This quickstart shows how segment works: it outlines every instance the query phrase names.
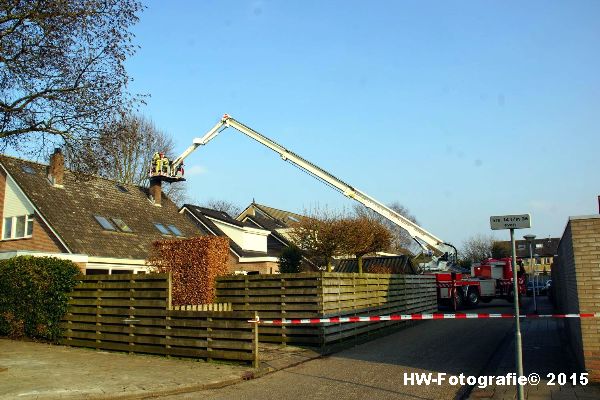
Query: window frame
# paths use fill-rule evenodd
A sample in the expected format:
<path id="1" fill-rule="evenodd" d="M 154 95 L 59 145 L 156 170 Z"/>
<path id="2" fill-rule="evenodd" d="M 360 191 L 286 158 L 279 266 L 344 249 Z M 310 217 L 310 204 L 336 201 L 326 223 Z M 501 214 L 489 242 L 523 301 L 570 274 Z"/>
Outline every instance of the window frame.
<path id="1" fill-rule="evenodd" d="M 170 224 L 165 227 L 176 236 L 179 237 L 184 237 L 184 235 L 178 227 L 173 224 Z"/>
<path id="2" fill-rule="evenodd" d="M 115 217 L 111 217 L 110 219 L 118 229 L 120 231 L 126 233 L 132 233 L 134 232 L 130 226 L 126 223 L 125 223 L 123 219 Z"/>
<path id="3" fill-rule="evenodd" d="M 157 222 L 153 222 L 153 224 L 155 227 L 161 234 L 166 235 L 172 236 L 172 235 L 168 229 L 164 224 Z M 159 228 L 162 227 L 163 229 Z"/>
<path id="4" fill-rule="evenodd" d="M 117 228 L 113 225 L 109 219 L 109 218 L 99 215 L 94 215 L 93 217 L 103 230 L 108 231 L 113 231 L 111 232 L 117 231 Z M 106 225 L 102 222 L 106 222 Z M 110 228 L 108 227 L 106 226 L 110 226 Z"/>
<path id="5" fill-rule="evenodd" d="M 23 215 L 14 216 L 8 217 L 4 217 L 2 221 L 2 240 L 13 240 L 33 238 L 34 214 L 25 214 Z M 17 229 L 17 222 L 19 218 L 24 218 L 25 222 L 23 231 L 24 235 L 22 236 L 16 236 Z M 6 237 L 6 224 L 7 220 L 10 220 L 10 236 Z M 31 233 L 28 232 L 31 231 Z"/>

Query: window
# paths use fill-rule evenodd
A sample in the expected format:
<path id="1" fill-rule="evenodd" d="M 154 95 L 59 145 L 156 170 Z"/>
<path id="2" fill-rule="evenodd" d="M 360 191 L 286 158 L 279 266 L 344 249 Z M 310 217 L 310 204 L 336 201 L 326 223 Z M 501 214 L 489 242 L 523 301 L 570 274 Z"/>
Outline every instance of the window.
<path id="1" fill-rule="evenodd" d="M 31 237 L 33 232 L 33 215 L 24 215 L 18 216 L 4 218 L 3 231 L 3 239 L 15 239 L 22 238 Z"/>
<path id="2" fill-rule="evenodd" d="M 116 229 L 109 221 L 107 218 L 100 216 L 95 215 L 94 217 L 98 223 L 102 226 L 103 229 L 111 231 L 115 231 Z"/>
<path id="3" fill-rule="evenodd" d="M 524 250 L 526 249 L 526 245 L 524 244 L 519 244 L 518 246 L 518 250 Z"/>
<path id="4" fill-rule="evenodd" d="M 172 225 L 168 225 L 169 230 L 175 234 L 177 236 L 185 236 L 182 233 L 176 226 Z"/>
<path id="5" fill-rule="evenodd" d="M 120 184 L 116 184 L 116 186 L 120 192 L 127 193 L 128 191 L 128 189 L 124 187 L 124 186 Z"/>
<path id="6" fill-rule="evenodd" d="M 170 235 L 170 233 L 165 226 L 159 223 L 154 223 L 154 225 L 162 234 L 166 235 Z"/>
<path id="7" fill-rule="evenodd" d="M 122 220 L 117 218 L 111 218 L 114 223 L 121 231 L 130 233 L 133 232 L 131 228 Z"/>
<path id="8" fill-rule="evenodd" d="M 28 174 L 35 175 L 36 173 L 36 172 L 31 166 L 27 165 L 22 165 L 21 167 L 22 171 Z"/>
<path id="9" fill-rule="evenodd" d="M 537 243 L 535 246 L 536 250 L 537 249 L 543 248 L 543 243 Z"/>

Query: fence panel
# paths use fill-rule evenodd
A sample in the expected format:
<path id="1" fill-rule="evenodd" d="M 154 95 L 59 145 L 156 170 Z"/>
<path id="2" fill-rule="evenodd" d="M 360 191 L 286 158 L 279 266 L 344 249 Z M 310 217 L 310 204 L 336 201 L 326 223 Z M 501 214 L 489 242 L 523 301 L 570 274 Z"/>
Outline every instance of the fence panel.
<path id="1" fill-rule="evenodd" d="M 375 315 L 433 312 L 437 309 L 435 278 L 427 275 L 406 275 L 331 273 L 313 273 L 222 277 L 217 280 L 217 301 L 231 303 L 234 310 L 257 311 L 262 319 L 299 318 L 314 318 L 334 316 Z M 305 345 L 324 346 L 345 340 L 373 333 L 389 327 L 408 323 L 397 321 L 381 321 L 383 322 L 326 324 L 315 326 L 260 326 L 260 341 L 289 343 Z"/>
<path id="2" fill-rule="evenodd" d="M 101 349 L 174 356 L 251 362 L 256 359 L 256 348 L 254 341 L 253 324 L 246 322 L 255 317 L 253 312 L 231 311 L 231 305 L 201 305 L 218 311 L 173 310 L 170 306 L 170 276 L 166 274 L 124 274 L 120 275 L 97 275 L 83 276 L 82 281 L 70 295 L 68 310 L 60 326 L 65 330 L 61 344 Z"/>

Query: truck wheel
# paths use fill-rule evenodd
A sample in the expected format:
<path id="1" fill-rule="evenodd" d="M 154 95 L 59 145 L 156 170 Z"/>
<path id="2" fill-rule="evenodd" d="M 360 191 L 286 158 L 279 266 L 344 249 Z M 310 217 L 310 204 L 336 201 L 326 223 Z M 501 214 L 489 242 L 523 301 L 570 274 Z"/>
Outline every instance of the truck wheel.
<path id="1" fill-rule="evenodd" d="M 474 307 L 479 303 L 480 298 L 477 289 L 473 288 L 470 288 L 468 292 L 466 301 L 469 306 Z"/>

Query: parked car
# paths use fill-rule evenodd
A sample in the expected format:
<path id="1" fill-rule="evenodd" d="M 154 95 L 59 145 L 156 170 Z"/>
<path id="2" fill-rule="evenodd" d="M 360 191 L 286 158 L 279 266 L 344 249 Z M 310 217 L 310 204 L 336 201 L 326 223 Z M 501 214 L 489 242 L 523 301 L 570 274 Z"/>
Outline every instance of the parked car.
<path id="1" fill-rule="evenodd" d="M 536 295 L 544 295 L 546 294 L 548 289 L 546 283 L 541 282 L 529 281 L 527 284 L 527 293 L 528 297 L 533 295 L 534 287 L 535 285 Z"/>

